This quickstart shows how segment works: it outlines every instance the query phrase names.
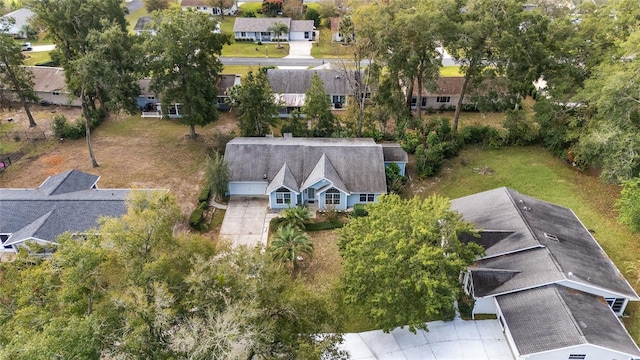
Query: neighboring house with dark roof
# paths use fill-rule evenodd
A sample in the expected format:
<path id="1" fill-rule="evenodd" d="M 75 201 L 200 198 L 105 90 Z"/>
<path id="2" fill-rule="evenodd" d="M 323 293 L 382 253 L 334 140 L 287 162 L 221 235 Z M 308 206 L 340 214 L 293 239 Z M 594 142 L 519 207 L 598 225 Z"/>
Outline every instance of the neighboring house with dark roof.
<path id="1" fill-rule="evenodd" d="M 284 33 L 280 35 L 280 41 L 308 40 L 311 41 L 314 37 L 314 30 L 313 20 L 293 20 L 290 18 L 236 18 L 233 31 L 236 40 L 242 40 L 268 42 L 276 42 L 278 37 L 272 29 L 276 23 L 283 23 L 289 29 L 288 33 Z"/>
<path id="2" fill-rule="evenodd" d="M 118 217 L 126 213 L 126 200 L 130 193 L 130 189 L 98 189 L 97 184 L 99 177 L 94 175 L 75 170 L 57 174 L 46 179 L 37 189 L 22 189 L 0 188 L 0 239 L 3 245 L 3 251 L 15 252 L 27 242 L 34 242 L 41 245 L 48 245 L 55 244 L 56 237 L 66 232 L 80 234 L 97 227 L 99 217 Z"/>
<path id="3" fill-rule="evenodd" d="M 24 25 L 29 24 L 30 21 L 34 14 L 30 9 L 25 8 L 21 8 L 3 16 L 3 18 L 8 19 L 13 19 L 14 23 L 10 26 L 7 32 L 15 37 L 20 38 L 26 38 L 27 34 L 24 33 L 23 29 Z"/>
<path id="4" fill-rule="evenodd" d="M 66 80 L 63 68 L 55 67 L 33 66 L 25 66 L 33 74 L 34 90 L 37 96 L 41 101 L 56 105 L 81 106 L 81 102 L 80 99 L 69 92 L 66 87 Z"/>
<path id="5" fill-rule="evenodd" d="M 203 0 L 182 0 L 181 5 L 182 10 L 185 11 L 191 9 L 195 11 L 203 12 L 212 15 L 220 15 L 222 12 L 225 15 L 235 15 L 238 10 L 236 1 L 230 8 L 225 9 L 221 9 L 220 7 L 211 6 L 207 1 Z"/>
<path id="6" fill-rule="evenodd" d="M 170 104 L 163 112 L 159 95 L 150 90 L 150 86 L 152 79 L 147 78 L 139 81 L 140 90 L 140 94 L 137 98 L 137 103 L 138 107 L 142 112 L 142 117 L 149 117 L 162 118 L 165 112 L 169 118 L 179 118 L 183 115 L 180 112 L 181 108 L 181 104 Z M 217 102 L 219 111 L 229 111 L 230 107 L 226 100 L 228 97 L 227 92 L 231 87 L 241 84 L 241 80 L 240 75 L 228 74 L 220 74 L 218 80 L 218 93 Z"/>
<path id="7" fill-rule="evenodd" d="M 473 314 L 496 314 L 517 359 L 640 359 L 640 351 L 617 317 L 622 315 L 629 301 L 640 301 L 637 294 L 575 214 L 569 209 L 521 194 L 510 188 L 500 188 L 452 200 L 452 209 L 461 213 L 465 221 L 473 223 L 480 229 L 479 237 L 463 236 L 462 241 L 475 241 L 485 248 L 485 256 L 477 261 L 464 275 L 463 284 L 466 293 L 475 299 Z"/>
<path id="8" fill-rule="evenodd" d="M 357 204 L 375 202 L 379 196 L 386 193 L 385 167 L 387 163 L 383 146 L 368 138 L 297 138 L 286 136 L 281 138 L 269 137 L 235 138 L 226 145 L 225 157 L 231 171 L 228 189 L 229 195 L 256 196 L 269 196 L 271 208 L 284 208 L 301 204 L 306 204 L 322 210 L 332 207 L 338 210 L 345 210 Z M 402 162 L 403 157 L 395 149 L 387 153 L 394 155 L 388 162 Z"/>
<path id="9" fill-rule="evenodd" d="M 144 33 L 148 33 L 151 35 L 156 35 L 156 33 L 155 29 L 148 28 L 148 24 L 151 23 L 151 17 L 149 16 L 143 16 L 139 18 L 138 19 L 134 27 L 134 32 L 138 35 L 140 35 Z"/>
<path id="10" fill-rule="evenodd" d="M 301 70 L 279 69 L 269 69 L 267 72 L 267 77 L 269 81 L 277 102 L 282 106 L 280 110 L 280 117 L 289 117 L 292 111 L 301 109 L 305 102 L 307 92 L 311 86 L 311 81 L 313 74 L 318 74 L 324 85 L 324 90 L 330 98 L 333 110 L 338 110 L 345 109 L 350 96 L 354 93 L 352 87 L 357 86 L 356 82 L 360 78 L 355 71 L 331 70 Z M 363 96 L 370 97 L 372 92 L 370 88 Z"/>

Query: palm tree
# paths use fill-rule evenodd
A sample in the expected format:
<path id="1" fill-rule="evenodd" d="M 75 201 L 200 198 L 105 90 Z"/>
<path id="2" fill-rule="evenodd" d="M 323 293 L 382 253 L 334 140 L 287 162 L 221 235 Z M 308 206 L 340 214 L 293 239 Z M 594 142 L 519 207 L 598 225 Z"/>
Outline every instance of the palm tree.
<path id="1" fill-rule="evenodd" d="M 299 206 L 290 207 L 282 211 L 280 215 L 282 217 L 281 226 L 289 226 L 303 230 L 305 229 L 305 223 L 309 220 L 311 215 L 309 210 L 307 207 L 298 205 Z"/>
<path id="2" fill-rule="evenodd" d="M 290 225 L 288 226 L 279 228 L 274 238 L 269 247 L 269 250 L 272 255 L 274 260 L 288 264 L 290 263 L 293 270 L 295 270 L 298 266 L 298 262 L 303 260 L 303 256 L 310 256 L 313 252 L 314 248 L 308 236 L 301 230 Z"/>
<path id="3" fill-rule="evenodd" d="M 282 48 L 282 46 L 280 43 L 280 37 L 282 34 L 286 34 L 290 31 L 287 25 L 279 21 L 277 21 L 270 27 L 267 30 L 271 32 L 274 32 L 276 36 L 276 40 L 278 44 L 276 48 Z"/>

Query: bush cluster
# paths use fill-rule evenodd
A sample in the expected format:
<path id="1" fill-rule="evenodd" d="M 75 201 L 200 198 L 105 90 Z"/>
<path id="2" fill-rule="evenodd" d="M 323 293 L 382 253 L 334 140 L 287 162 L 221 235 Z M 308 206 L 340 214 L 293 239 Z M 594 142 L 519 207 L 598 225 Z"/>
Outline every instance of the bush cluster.
<path id="1" fill-rule="evenodd" d="M 208 202 L 211 192 L 211 187 L 207 184 L 202 190 L 198 197 L 198 201 L 199 205 L 191 214 L 189 218 L 189 223 L 191 227 L 199 231 L 203 231 L 207 230 L 206 221 L 205 210 L 209 207 Z"/>
<path id="2" fill-rule="evenodd" d="M 72 139 L 72 140 L 79 139 L 85 137 L 86 131 L 86 126 L 84 121 L 77 121 L 74 123 L 70 123 L 64 115 L 56 115 L 53 120 L 53 132 L 57 138 Z"/>

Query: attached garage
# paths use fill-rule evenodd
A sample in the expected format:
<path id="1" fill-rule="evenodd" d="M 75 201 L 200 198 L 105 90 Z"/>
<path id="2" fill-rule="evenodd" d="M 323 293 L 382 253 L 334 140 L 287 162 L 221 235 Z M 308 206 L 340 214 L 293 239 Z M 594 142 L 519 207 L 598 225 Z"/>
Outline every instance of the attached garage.
<path id="1" fill-rule="evenodd" d="M 246 181 L 248 182 L 229 182 L 229 195 L 266 195 L 267 182 L 252 182 Z"/>

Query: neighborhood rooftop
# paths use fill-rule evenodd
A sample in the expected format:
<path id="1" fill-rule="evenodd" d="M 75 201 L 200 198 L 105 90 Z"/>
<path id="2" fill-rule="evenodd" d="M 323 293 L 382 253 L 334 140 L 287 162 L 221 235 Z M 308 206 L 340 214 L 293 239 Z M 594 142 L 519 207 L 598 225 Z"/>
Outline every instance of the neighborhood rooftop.
<path id="1" fill-rule="evenodd" d="M 269 69 L 266 73 L 274 93 L 279 94 L 305 94 L 307 90 L 311 87 L 311 79 L 314 74 L 318 74 L 324 85 L 325 92 L 330 95 L 333 94 L 347 94 L 351 93 L 348 75 L 352 77 L 356 73 L 352 71 L 348 74 L 344 71 L 338 70 L 317 70 L 283 69 Z"/>
<path id="2" fill-rule="evenodd" d="M 233 31 L 236 32 L 264 32 L 268 31 L 268 29 L 273 27 L 277 23 L 281 23 L 287 26 L 287 28 L 291 29 L 292 18 L 246 18 L 238 17 L 235 21 Z"/>

